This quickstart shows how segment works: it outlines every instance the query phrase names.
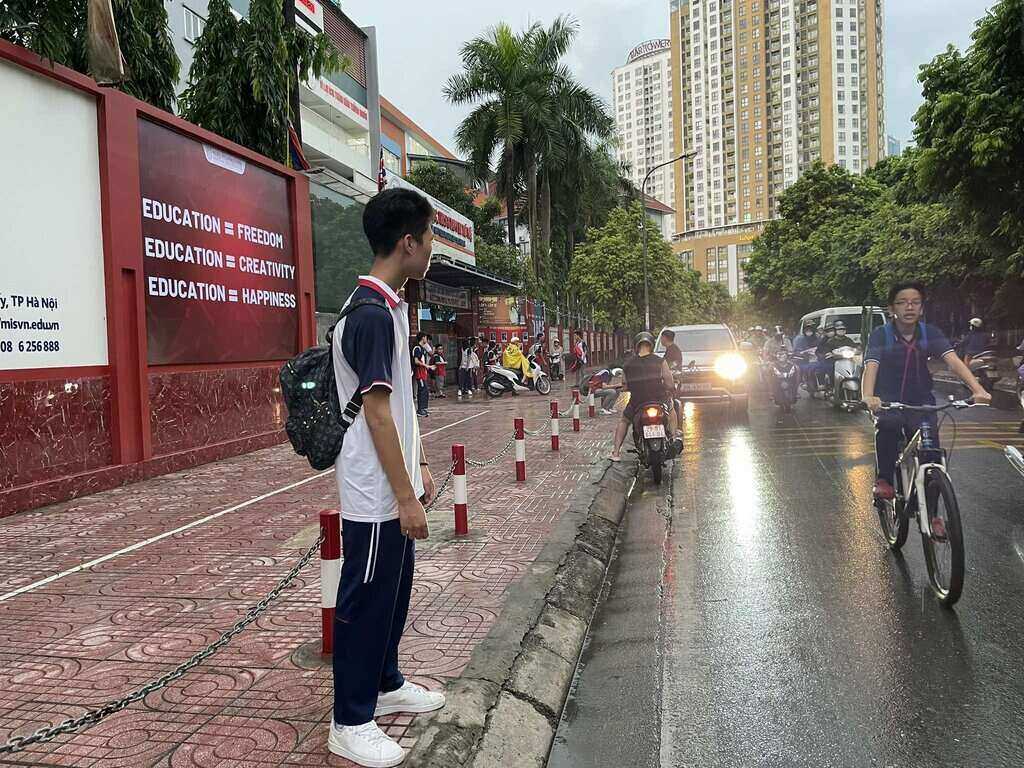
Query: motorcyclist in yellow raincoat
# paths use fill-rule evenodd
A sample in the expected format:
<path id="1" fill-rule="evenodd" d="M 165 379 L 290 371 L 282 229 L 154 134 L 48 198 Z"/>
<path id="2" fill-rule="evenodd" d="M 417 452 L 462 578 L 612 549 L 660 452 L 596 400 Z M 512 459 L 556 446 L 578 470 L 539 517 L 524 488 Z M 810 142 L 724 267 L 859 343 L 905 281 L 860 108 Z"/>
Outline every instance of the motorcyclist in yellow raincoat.
<path id="1" fill-rule="evenodd" d="M 520 340 L 518 336 L 514 336 L 506 346 L 503 353 L 502 363 L 503 367 L 517 372 L 520 376 L 522 382 L 525 386 L 532 376 L 528 359 L 522 352 L 520 345 Z"/>

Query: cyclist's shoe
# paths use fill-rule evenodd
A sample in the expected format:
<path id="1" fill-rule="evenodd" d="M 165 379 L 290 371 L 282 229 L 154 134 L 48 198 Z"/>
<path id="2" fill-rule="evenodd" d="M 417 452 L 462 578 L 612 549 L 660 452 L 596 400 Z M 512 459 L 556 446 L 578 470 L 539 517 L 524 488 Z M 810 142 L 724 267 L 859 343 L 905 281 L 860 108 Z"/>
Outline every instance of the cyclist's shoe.
<path id="1" fill-rule="evenodd" d="M 935 541 L 942 543 L 946 542 L 948 540 L 945 522 L 941 517 L 933 517 L 930 521 L 931 538 Z"/>
<path id="2" fill-rule="evenodd" d="M 873 491 L 874 499 L 882 501 L 892 501 L 895 497 L 895 491 L 892 485 L 884 479 L 878 478 L 876 481 Z"/>

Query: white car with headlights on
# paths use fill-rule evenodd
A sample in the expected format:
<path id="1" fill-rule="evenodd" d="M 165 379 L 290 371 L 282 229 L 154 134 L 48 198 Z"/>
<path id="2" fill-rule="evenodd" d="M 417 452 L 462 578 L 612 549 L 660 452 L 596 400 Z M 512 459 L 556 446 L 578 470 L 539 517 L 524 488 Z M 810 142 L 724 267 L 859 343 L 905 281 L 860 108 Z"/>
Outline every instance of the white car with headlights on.
<path id="1" fill-rule="evenodd" d="M 722 403 L 728 407 L 731 416 L 738 419 L 746 416 L 749 397 L 750 370 L 730 329 L 725 324 L 706 324 L 700 325 L 668 326 L 664 329 L 675 332 L 675 344 L 680 348 L 682 355 L 682 366 L 673 372 L 675 377 L 677 397 L 684 401 Z M 665 350 L 660 334 L 655 353 L 664 356 Z"/>

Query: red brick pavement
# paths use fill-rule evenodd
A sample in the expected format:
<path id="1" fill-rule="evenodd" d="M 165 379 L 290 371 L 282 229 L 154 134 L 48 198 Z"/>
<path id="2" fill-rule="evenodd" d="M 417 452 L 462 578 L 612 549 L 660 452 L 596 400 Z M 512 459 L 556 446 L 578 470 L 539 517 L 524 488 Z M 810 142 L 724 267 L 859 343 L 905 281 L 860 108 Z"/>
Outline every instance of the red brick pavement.
<path id="1" fill-rule="evenodd" d="M 333 473 L 318 476 L 284 445 L 0 520 L 0 741 L 73 717 L 155 679 L 218 637 L 273 587 L 316 537 L 319 509 L 338 505 Z M 496 401 L 434 402 L 431 416 L 421 422 L 427 452 L 439 482 L 449 462 L 451 442 L 464 442 L 469 459 L 491 458 L 511 437 L 513 416 L 526 416 L 528 429 L 544 428 L 543 434 L 528 438 L 528 482 L 515 484 L 512 452 L 494 466 L 469 470 L 470 537 L 453 537 L 451 490 L 447 490 L 429 517 L 433 538 L 419 547 L 410 619 L 400 650 L 402 669 L 414 680 L 435 689 L 462 670 L 500 612 L 507 587 L 525 572 L 596 458 L 607 451 L 613 419 L 583 420 L 583 432 L 572 433 L 570 419 L 562 419 L 561 452 L 550 452 L 546 399 L 531 395 Z M 27 749 L 3 764 L 124 767 L 348 765 L 325 750 L 333 692 L 329 666 L 319 660 L 319 571 L 314 560 L 272 608 L 210 660 L 170 685 L 88 730 Z M 6 599 L 3 595 L 102 556 L 308 478 L 312 480 L 131 552 Z M 388 732 L 408 746 L 408 715 L 381 719 Z"/>

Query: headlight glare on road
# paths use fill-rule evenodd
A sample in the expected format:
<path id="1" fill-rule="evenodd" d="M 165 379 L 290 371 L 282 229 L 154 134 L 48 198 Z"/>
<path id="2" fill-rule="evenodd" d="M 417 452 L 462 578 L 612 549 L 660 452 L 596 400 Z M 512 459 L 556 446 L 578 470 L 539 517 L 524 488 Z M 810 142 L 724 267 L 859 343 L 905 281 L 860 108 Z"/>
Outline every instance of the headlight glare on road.
<path id="1" fill-rule="evenodd" d="M 747 371 L 747 364 L 743 357 L 735 353 L 727 353 L 720 356 L 715 360 L 714 367 L 716 374 L 731 381 L 735 381 L 742 377 Z"/>

